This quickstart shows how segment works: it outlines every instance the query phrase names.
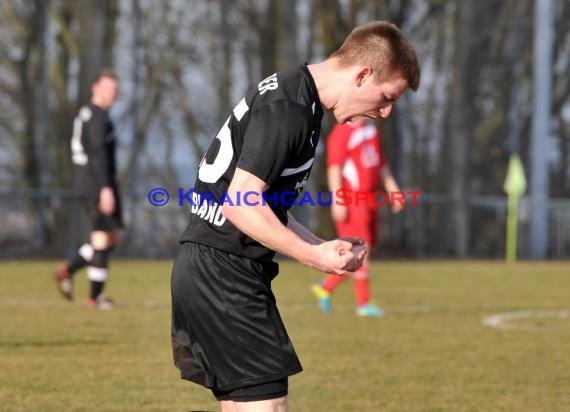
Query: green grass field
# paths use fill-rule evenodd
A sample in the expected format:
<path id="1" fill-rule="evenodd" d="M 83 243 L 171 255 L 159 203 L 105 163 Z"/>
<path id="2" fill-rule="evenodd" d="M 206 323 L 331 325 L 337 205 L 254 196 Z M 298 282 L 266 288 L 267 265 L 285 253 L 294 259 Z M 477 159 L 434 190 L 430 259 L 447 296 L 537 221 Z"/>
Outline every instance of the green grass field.
<path id="1" fill-rule="evenodd" d="M 334 297 L 335 312 L 325 316 L 318 311 L 308 287 L 320 274 L 286 261 L 274 285 L 281 313 L 305 370 L 289 379 L 291 411 L 474 411 L 539 411 L 543 412 L 570 411 L 570 266 L 567 262 L 505 264 L 497 262 L 373 262 L 373 296 L 389 313 L 382 319 L 364 319 L 355 317 L 352 283 L 343 285 Z M 51 274 L 58 262 L 19 262 L 0 262 L 0 411 L 215 411 L 219 408 L 210 391 L 180 379 L 170 357 L 170 261 L 113 261 L 108 293 L 121 304 L 115 311 L 101 312 L 82 307 L 89 286 L 83 273 L 76 278 L 76 302 L 69 304 L 58 297 Z M 499 317 L 499 329 L 482 325 L 482 319 L 492 315 L 526 311 L 515 318 Z"/>

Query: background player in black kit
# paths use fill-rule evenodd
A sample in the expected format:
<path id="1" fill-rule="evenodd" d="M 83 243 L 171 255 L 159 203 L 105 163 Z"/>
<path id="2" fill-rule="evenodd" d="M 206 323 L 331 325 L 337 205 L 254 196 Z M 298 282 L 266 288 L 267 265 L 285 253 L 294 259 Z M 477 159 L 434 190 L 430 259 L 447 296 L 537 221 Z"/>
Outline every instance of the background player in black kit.
<path id="1" fill-rule="evenodd" d="M 80 268 L 87 265 L 87 275 L 91 283 L 90 295 L 86 302 L 88 306 L 103 309 L 113 308 L 113 302 L 104 296 L 103 291 L 108 275 L 108 264 L 111 251 L 118 239 L 119 230 L 123 227 L 119 194 L 116 178 L 115 144 L 116 140 L 113 124 L 109 117 L 108 111 L 115 101 L 118 93 L 118 79 L 111 71 L 103 71 L 97 77 L 91 86 L 92 97 L 90 102 L 81 108 L 74 121 L 71 142 L 72 161 L 74 165 L 74 188 L 84 204 L 92 222 L 92 231 L 90 235 L 90 242 L 81 246 L 76 254 L 67 265 L 60 267 L 55 274 L 56 283 L 61 294 L 68 300 L 72 300 L 72 277 Z"/>
<path id="2" fill-rule="evenodd" d="M 340 124 L 364 116 L 376 118 L 388 116 L 395 101 L 409 88 L 416 90 L 419 84 L 420 71 L 414 50 L 399 29 L 387 22 L 374 22 L 356 29 L 349 35 L 340 49 L 322 63 L 298 66 L 272 75 L 263 80 L 238 103 L 209 148 L 200 165 L 195 186 L 198 206 L 191 207 L 189 224 L 181 239 L 181 246 L 172 271 L 172 340 L 174 361 L 184 378 L 209 388 L 221 403 L 222 411 L 288 411 L 288 376 L 300 372 L 302 368 L 280 317 L 270 283 L 279 271 L 273 259 L 275 252 L 283 253 L 306 265 L 328 273 L 342 274 L 359 268 L 366 253 L 363 240 L 354 238 L 324 241 L 295 221 L 279 197 L 288 191 L 299 195 L 310 172 L 318 142 L 323 109 L 331 111 Z M 214 197 L 212 204 L 199 196 L 200 192 L 212 192 Z M 237 199 L 248 192 L 248 204 L 237 205 Z"/>

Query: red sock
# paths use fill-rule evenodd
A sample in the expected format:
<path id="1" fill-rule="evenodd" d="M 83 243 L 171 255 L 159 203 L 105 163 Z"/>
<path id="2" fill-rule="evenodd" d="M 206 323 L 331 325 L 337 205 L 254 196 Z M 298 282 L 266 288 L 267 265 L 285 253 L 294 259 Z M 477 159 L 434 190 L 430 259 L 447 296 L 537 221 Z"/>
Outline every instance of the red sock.
<path id="1" fill-rule="evenodd" d="M 366 262 L 360 269 L 353 274 L 354 284 L 358 307 L 364 305 L 368 303 L 370 298 L 369 295 L 370 288 L 369 269 L 369 264 Z"/>
<path id="2" fill-rule="evenodd" d="M 363 277 L 361 278 L 355 278 L 354 283 L 358 306 L 366 305 L 369 301 L 369 277 Z"/>
<path id="3" fill-rule="evenodd" d="M 332 293 L 336 287 L 349 278 L 347 276 L 331 275 L 326 275 L 322 282 L 322 287 L 330 293 Z"/>

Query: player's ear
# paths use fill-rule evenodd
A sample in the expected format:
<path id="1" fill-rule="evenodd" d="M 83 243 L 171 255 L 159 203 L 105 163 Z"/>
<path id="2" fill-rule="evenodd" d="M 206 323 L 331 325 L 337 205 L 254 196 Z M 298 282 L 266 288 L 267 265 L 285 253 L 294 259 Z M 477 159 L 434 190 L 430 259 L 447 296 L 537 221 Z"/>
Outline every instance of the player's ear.
<path id="1" fill-rule="evenodd" d="M 356 77 L 356 81 L 357 87 L 360 87 L 363 83 L 371 78 L 373 73 L 373 69 L 369 67 L 363 67 L 358 70 Z"/>

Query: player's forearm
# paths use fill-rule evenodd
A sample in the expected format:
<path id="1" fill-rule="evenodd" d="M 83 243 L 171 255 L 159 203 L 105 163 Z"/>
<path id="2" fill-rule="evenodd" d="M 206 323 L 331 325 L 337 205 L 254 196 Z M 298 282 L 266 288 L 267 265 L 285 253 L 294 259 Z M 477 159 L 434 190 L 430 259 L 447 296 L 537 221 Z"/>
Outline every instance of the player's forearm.
<path id="1" fill-rule="evenodd" d="M 394 178 L 390 178 L 385 180 L 384 186 L 389 193 L 399 192 L 401 190 L 400 189 Z"/>
<path id="2" fill-rule="evenodd" d="M 325 241 L 314 234 L 307 228 L 298 222 L 291 213 L 288 213 L 288 223 L 287 227 L 303 240 L 310 244 L 315 245 L 321 244 Z"/>
<path id="3" fill-rule="evenodd" d="M 257 193 L 257 200 L 249 196 L 250 205 L 232 206 L 225 202 L 222 211 L 223 215 L 235 226 L 244 233 L 270 249 L 289 256 L 309 266 L 314 266 L 314 262 L 318 257 L 312 245 L 284 225 L 269 206 L 263 200 L 263 194 L 268 188 L 267 183 L 249 172 L 237 167 L 227 192 L 230 199 L 235 199 L 241 193 Z"/>
<path id="4" fill-rule="evenodd" d="M 286 255 L 306 264 L 314 259 L 311 243 L 305 240 L 295 232 L 284 225 L 279 220 L 268 205 L 261 204 L 253 206 L 232 206 L 225 204 L 222 210 L 223 215 L 235 226 L 245 234 L 272 250 Z"/>
<path id="5" fill-rule="evenodd" d="M 400 191 L 400 188 L 392 174 L 391 170 L 390 170 L 389 166 L 385 165 L 386 166 L 383 166 L 380 172 L 382 181 L 385 188 L 388 192 L 392 193 Z"/>
<path id="6" fill-rule="evenodd" d="M 225 217 L 244 233 L 272 250 L 289 256 L 307 266 L 329 273 L 343 274 L 347 271 L 356 271 L 361 265 L 367 251 L 361 240 L 335 240 L 318 244 L 310 244 L 280 222 L 269 206 L 260 204 L 255 206 L 229 206 L 225 204 L 222 210 Z"/>
<path id="7" fill-rule="evenodd" d="M 332 165 L 327 168 L 327 179 L 329 190 L 334 194 L 338 190 L 342 188 L 342 182 L 341 165 Z"/>

